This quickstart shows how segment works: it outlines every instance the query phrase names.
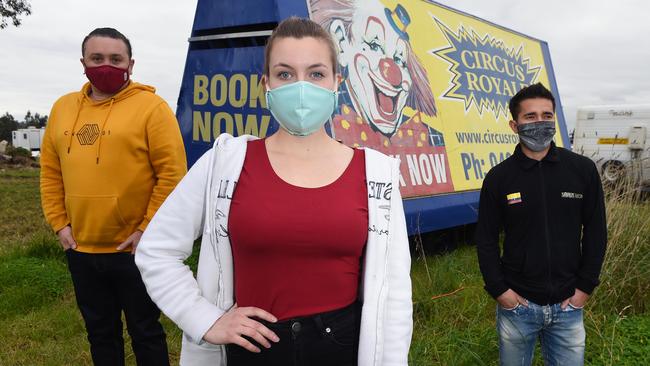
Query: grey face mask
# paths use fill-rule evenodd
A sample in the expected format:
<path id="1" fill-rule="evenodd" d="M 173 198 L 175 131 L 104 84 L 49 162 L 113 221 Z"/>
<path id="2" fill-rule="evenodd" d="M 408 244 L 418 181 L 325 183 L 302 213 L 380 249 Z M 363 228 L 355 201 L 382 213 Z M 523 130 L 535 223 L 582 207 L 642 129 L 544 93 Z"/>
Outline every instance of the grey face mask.
<path id="1" fill-rule="evenodd" d="M 535 152 L 543 151 L 545 149 L 549 146 L 556 132 L 554 121 L 540 121 L 524 124 L 517 124 L 518 133 L 521 143 L 525 145 L 529 149 Z"/>

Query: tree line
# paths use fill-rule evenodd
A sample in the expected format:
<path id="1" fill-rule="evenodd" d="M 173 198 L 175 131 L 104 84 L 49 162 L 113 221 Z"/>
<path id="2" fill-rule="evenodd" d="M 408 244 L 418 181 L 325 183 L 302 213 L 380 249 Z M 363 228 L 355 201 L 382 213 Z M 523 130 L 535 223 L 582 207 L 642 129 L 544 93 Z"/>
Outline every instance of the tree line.
<path id="1" fill-rule="evenodd" d="M 10 23 L 17 27 L 21 25 L 22 20 L 20 15 L 24 15 L 26 16 L 31 14 L 31 7 L 28 1 L 24 0 L 0 0 L 0 29 L 6 28 Z"/>

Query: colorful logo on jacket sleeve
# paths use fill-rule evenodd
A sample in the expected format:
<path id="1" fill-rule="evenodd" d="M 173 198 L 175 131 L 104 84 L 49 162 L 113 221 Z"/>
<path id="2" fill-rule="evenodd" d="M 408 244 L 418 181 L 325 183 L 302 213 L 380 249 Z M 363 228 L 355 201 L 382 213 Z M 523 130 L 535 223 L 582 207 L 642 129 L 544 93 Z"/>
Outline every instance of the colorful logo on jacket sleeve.
<path id="1" fill-rule="evenodd" d="M 507 203 L 510 205 L 520 203 L 522 202 L 521 193 L 519 192 L 515 192 L 517 193 L 512 193 L 507 195 Z"/>
<path id="2" fill-rule="evenodd" d="M 430 53 L 441 58 L 450 64 L 449 70 L 453 75 L 450 88 L 444 93 L 443 97 L 464 101 L 466 112 L 473 104 L 482 115 L 484 109 L 491 110 L 497 118 L 502 114 L 506 117 L 508 110 L 508 103 L 511 97 L 522 88 L 535 82 L 542 67 L 530 65 L 530 59 L 524 57 L 523 44 L 517 48 L 506 46 L 502 40 L 493 37 L 489 34 L 480 36 L 473 30 L 467 30 L 461 25 L 456 33 L 439 20 L 434 17 L 435 22 L 448 41 L 449 46 L 430 51 Z"/>

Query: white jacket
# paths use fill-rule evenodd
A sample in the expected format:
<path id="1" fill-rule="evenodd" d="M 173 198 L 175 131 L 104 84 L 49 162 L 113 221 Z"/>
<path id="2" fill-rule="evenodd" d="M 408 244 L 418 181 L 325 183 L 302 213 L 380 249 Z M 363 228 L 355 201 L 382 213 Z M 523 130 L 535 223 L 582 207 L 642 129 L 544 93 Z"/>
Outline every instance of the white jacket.
<path id="1" fill-rule="evenodd" d="M 214 146 L 198 160 L 159 209 L 148 226 L 138 246 L 135 258 L 150 296 L 163 312 L 184 331 L 180 365 L 226 365 L 225 346 L 211 344 L 203 340 L 203 336 L 218 318 L 232 307 L 234 302 L 232 252 L 227 232 L 229 211 L 234 184 L 238 179 L 243 165 L 247 144 L 254 136 L 233 137 L 223 133 L 215 142 Z M 371 149 L 365 149 L 369 224 L 359 298 L 363 302 L 359 346 L 358 362 L 359 366 L 407 365 L 408 352 L 412 334 L 412 310 L 409 249 L 404 215 L 398 180 L 399 168 L 398 161 Z M 202 236 L 196 280 L 184 261 L 191 255 L 194 240 Z"/>

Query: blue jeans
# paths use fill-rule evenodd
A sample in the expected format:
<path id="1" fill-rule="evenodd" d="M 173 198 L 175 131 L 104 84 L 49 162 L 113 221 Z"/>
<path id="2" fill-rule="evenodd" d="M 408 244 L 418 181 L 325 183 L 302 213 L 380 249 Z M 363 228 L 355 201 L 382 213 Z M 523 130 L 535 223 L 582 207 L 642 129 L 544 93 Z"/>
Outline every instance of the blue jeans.
<path id="1" fill-rule="evenodd" d="M 499 339 L 500 365 L 505 366 L 527 366 L 532 364 L 534 350 L 538 337 L 541 344 L 542 355 L 546 366 L 571 366 L 584 364 L 585 332 L 583 321 L 583 310 L 570 305 L 562 311 L 560 304 L 546 305 L 538 305 L 529 301 L 529 306 L 519 305 L 513 309 L 505 309 L 497 304 L 497 330 Z"/>

